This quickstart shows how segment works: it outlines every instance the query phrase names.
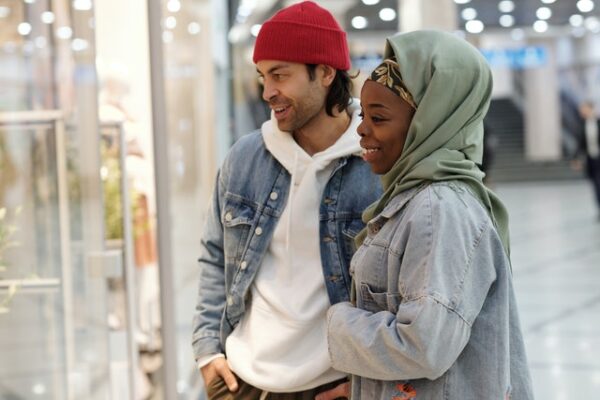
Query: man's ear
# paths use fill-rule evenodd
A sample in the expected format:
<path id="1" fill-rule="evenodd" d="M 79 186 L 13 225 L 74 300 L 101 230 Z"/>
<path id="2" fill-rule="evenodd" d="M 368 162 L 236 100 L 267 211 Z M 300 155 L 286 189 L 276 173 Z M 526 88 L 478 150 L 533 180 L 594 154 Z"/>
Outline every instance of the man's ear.
<path id="1" fill-rule="evenodd" d="M 324 87 L 330 87 L 332 83 L 335 78 L 337 71 L 336 69 L 328 65 L 323 64 L 319 64 L 317 68 L 320 70 L 321 74 L 321 81 Z"/>

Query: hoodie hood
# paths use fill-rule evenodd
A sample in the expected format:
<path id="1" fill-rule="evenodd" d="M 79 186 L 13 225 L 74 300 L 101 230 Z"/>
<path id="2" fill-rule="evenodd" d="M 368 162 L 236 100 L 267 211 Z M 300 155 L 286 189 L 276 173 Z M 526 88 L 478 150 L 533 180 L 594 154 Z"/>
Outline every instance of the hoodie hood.
<path id="1" fill-rule="evenodd" d="M 354 99 L 353 103 L 348 110 L 351 112 L 351 121 L 347 129 L 338 139 L 335 143 L 328 148 L 311 156 L 302 149 L 296 142 L 290 133 L 279 130 L 276 120 L 272 114 L 270 120 L 265 122 L 262 126 L 262 133 L 266 148 L 273 156 L 277 161 L 281 163 L 292 176 L 295 176 L 296 181 L 301 180 L 307 167 L 310 165 L 317 171 L 323 170 L 334 160 L 351 155 L 355 155 L 360 156 L 362 150 L 359 143 L 360 138 L 356 130 L 361 121 L 359 116 L 360 110 L 358 99 Z"/>

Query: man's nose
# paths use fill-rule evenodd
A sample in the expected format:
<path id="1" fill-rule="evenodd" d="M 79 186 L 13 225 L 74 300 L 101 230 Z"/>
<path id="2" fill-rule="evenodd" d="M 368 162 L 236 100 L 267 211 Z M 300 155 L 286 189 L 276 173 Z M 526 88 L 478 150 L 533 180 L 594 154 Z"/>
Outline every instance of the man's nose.
<path id="1" fill-rule="evenodd" d="M 263 91 L 263 99 L 268 102 L 273 98 L 277 96 L 278 92 L 275 86 L 269 83 L 265 82 L 264 84 Z"/>

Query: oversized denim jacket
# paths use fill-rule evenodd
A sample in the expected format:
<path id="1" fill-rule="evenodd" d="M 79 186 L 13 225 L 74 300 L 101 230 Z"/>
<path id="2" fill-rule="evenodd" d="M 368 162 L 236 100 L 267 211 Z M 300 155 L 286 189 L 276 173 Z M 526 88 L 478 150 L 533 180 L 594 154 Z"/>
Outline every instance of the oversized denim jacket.
<path id="1" fill-rule="evenodd" d="M 516 306 L 509 262 L 497 233 L 487 213 L 481 204 L 461 182 L 432 183 L 395 196 L 382 212 L 368 224 L 368 236 L 353 258 L 351 266 L 357 289 L 357 307 L 345 302 L 332 306 L 328 313 L 328 333 L 329 349 L 334 368 L 353 374 L 352 399 L 489 400 L 533 400 L 531 383 Z"/>
<path id="2" fill-rule="evenodd" d="M 219 173 L 211 207 L 207 215 L 201 245 L 199 291 L 193 325 L 193 335 L 192 342 L 196 358 L 212 354 L 224 352 L 226 339 L 247 309 L 251 293 L 250 287 L 268 248 L 275 228 L 286 204 L 291 180 L 289 173 L 266 149 L 261 133 L 257 131 L 240 139 L 231 149 Z M 350 156 L 339 160 L 324 190 L 319 212 L 320 250 L 325 283 L 331 304 L 349 300 L 350 287 L 349 264 L 355 249 L 353 238 L 364 226 L 361 217 L 362 211 L 382 194 L 380 179 L 371 173 L 368 165 L 360 157 Z"/>

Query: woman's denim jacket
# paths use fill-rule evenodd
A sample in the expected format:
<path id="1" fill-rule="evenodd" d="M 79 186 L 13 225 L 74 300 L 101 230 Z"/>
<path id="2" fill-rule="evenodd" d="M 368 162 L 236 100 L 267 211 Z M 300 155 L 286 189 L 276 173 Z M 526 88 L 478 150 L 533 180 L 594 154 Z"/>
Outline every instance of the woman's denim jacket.
<path id="1" fill-rule="evenodd" d="M 357 289 L 357 307 L 345 302 L 332 306 L 328 314 L 328 335 L 330 355 L 334 368 L 353 374 L 352 399 L 491 400 L 533 400 L 530 377 L 516 307 L 509 261 L 490 218 L 481 204 L 462 183 L 436 183 L 404 192 L 394 198 L 383 211 L 368 224 L 368 236 L 353 258 L 351 266 Z"/>
<path id="2" fill-rule="evenodd" d="M 289 173 L 266 149 L 261 135 L 258 131 L 241 138 L 231 149 L 218 176 L 211 207 L 207 215 L 201 244 L 199 290 L 195 316 L 192 342 L 196 358 L 217 353 L 223 353 L 225 341 L 246 310 L 250 299 L 250 288 L 270 243 L 274 229 L 286 205 L 291 179 Z M 319 215 L 320 249 L 325 284 L 331 304 L 349 300 L 350 287 L 349 264 L 355 249 L 353 238 L 364 226 L 361 217 L 362 211 L 381 195 L 380 179 L 371 173 L 368 165 L 360 157 L 350 156 L 339 160 L 323 192 Z"/>

